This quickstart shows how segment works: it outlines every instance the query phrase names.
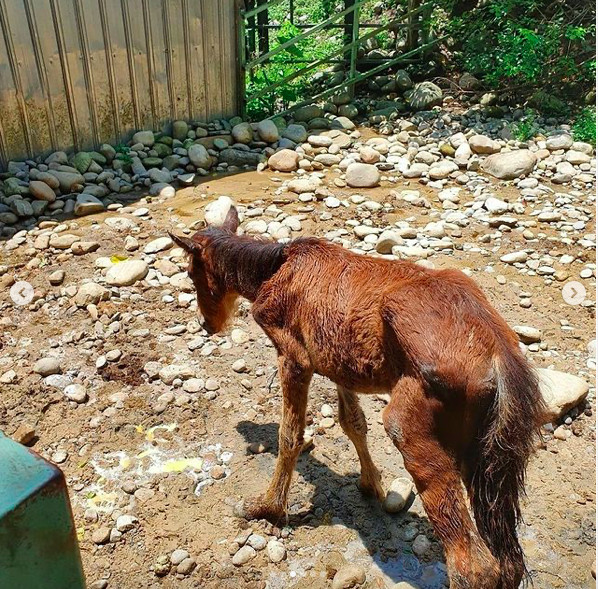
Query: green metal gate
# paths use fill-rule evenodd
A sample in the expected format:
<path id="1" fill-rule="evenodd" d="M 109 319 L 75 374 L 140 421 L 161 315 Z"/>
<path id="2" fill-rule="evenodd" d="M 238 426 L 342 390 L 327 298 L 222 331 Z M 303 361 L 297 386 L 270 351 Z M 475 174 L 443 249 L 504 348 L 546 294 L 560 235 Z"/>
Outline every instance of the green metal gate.
<path id="1" fill-rule="evenodd" d="M 271 116 L 278 113 L 291 111 L 298 107 L 347 91 L 353 98 L 356 85 L 371 77 L 385 72 L 395 66 L 409 63 L 423 55 L 442 39 L 429 40 L 427 26 L 434 2 L 423 3 L 419 0 L 409 0 L 408 8 L 401 15 L 383 22 L 367 22 L 363 15 L 364 7 L 372 5 L 371 0 L 344 0 L 344 9 L 336 11 L 316 24 L 297 21 L 296 13 L 305 0 L 245 0 L 245 9 L 241 10 L 239 38 L 244 115 L 261 111 Z M 394 34 L 396 39 L 399 32 L 404 32 L 407 42 L 398 55 L 388 58 L 366 59 L 359 55 L 360 47 L 382 34 Z M 345 72 L 344 79 L 333 86 L 306 96 L 295 90 L 299 86 L 304 87 L 312 73 L 322 70 L 337 63 Z M 272 15 L 284 13 L 289 17 L 285 22 L 273 22 Z M 322 36 L 332 33 L 335 43 L 327 42 Z"/>

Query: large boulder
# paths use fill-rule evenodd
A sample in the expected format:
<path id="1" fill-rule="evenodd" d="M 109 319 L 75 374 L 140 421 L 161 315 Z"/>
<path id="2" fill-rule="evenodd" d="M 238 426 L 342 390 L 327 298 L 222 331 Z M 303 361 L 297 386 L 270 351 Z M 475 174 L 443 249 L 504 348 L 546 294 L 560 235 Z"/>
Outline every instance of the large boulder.
<path id="1" fill-rule="evenodd" d="M 587 395 L 589 390 L 589 384 L 580 377 L 559 371 L 541 368 L 537 368 L 539 379 L 540 390 L 547 407 L 547 420 L 556 421 L 571 409 L 583 401 Z"/>
<path id="2" fill-rule="evenodd" d="M 105 207 L 101 200 L 92 195 L 83 193 L 78 195 L 75 203 L 74 210 L 75 215 L 82 216 L 104 211 Z"/>
<path id="3" fill-rule="evenodd" d="M 536 157 L 530 150 L 515 150 L 517 151 L 506 152 L 493 154 L 486 158 L 482 164 L 482 170 L 487 173 L 499 179 L 510 180 L 517 178 L 523 175 L 528 175 L 533 169 L 536 163 Z"/>
<path id="4" fill-rule="evenodd" d="M 376 166 L 363 163 L 354 163 L 349 165 L 346 171 L 346 181 L 349 186 L 355 188 L 374 187 L 378 185 L 380 181 L 380 172 Z"/>
<path id="5" fill-rule="evenodd" d="M 277 142 L 280 136 L 278 128 L 274 122 L 270 119 L 266 119 L 258 123 L 257 127 L 257 131 L 259 136 L 262 141 L 269 143 Z"/>
<path id="6" fill-rule="evenodd" d="M 500 151 L 500 144 L 485 135 L 477 134 L 470 137 L 468 141 L 472 151 L 477 154 L 491 154 L 496 153 Z"/>
<path id="7" fill-rule="evenodd" d="M 232 135 L 235 142 L 240 143 L 246 144 L 250 143 L 253 139 L 253 131 L 251 126 L 248 122 L 244 122 L 238 124 L 233 127 L 232 131 Z"/>
<path id="8" fill-rule="evenodd" d="M 212 159 L 206 148 L 200 144 L 192 144 L 188 149 L 188 157 L 192 164 L 198 168 L 206 169 L 206 170 L 210 168 L 212 163 Z"/>
<path id="9" fill-rule="evenodd" d="M 443 94 L 441 88 L 431 82 L 422 82 L 415 85 L 413 89 L 404 94 L 413 110 L 428 110 L 434 106 L 438 106 L 442 104 Z"/>
<path id="10" fill-rule="evenodd" d="M 282 172 L 291 172 L 297 170 L 300 157 L 298 153 L 293 150 L 287 149 L 283 149 L 273 154 L 269 159 L 268 164 L 271 169 Z"/>
<path id="11" fill-rule="evenodd" d="M 293 114 L 294 120 L 298 122 L 306 122 L 315 119 L 323 117 L 324 113 L 323 109 L 316 105 L 307 105 L 297 109 Z"/>
<path id="12" fill-rule="evenodd" d="M 154 133 L 151 131 L 139 131 L 133 135 L 132 139 L 132 143 L 135 144 L 140 143 L 146 147 L 153 147 L 155 140 Z"/>
<path id="13" fill-rule="evenodd" d="M 224 162 L 230 165 L 241 167 L 244 166 L 249 166 L 254 167 L 265 160 L 265 156 L 261 153 L 239 149 L 228 148 L 221 151 L 219 157 L 220 162 Z"/>
<path id="14" fill-rule="evenodd" d="M 29 190 L 32 195 L 37 199 L 43 201 L 50 202 L 54 202 L 56 199 L 56 195 L 53 189 L 45 182 L 37 180 L 31 180 L 29 186 Z"/>
<path id="15" fill-rule="evenodd" d="M 569 134 L 565 133 L 560 133 L 551 136 L 546 139 L 546 148 L 552 151 L 569 149 L 573 144 L 573 138 Z"/>
<path id="16" fill-rule="evenodd" d="M 301 125 L 291 124 L 283 131 L 282 136 L 286 138 L 295 143 L 301 143 L 307 140 L 308 134 L 307 130 Z"/>
<path id="17" fill-rule="evenodd" d="M 80 185 L 85 185 L 85 178 L 77 172 L 72 172 L 56 170 L 49 170 L 49 173 L 56 177 L 59 182 L 61 192 L 67 194 L 72 192 Z"/>

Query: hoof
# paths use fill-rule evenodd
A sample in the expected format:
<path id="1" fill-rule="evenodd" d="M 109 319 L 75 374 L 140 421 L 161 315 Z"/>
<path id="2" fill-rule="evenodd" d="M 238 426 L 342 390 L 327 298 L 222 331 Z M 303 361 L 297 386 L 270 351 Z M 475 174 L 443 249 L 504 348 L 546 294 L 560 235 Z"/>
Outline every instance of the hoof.
<path id="1" fill-rule="evenodd" d="M 285 510 L 268 502 L 262 497 L 257 498 L 241 502 L 234 507 L 234 516 L 248 520 L 266 520 L 274 524 L 278 523 L 282 520 L 286 518 L 286 514 Z"/>
<path id="2" fill-rule="evenodd" d="M 359 480 L 358 487 L 362 493 L 366 496 L 374 498 L 380 502 L 384 501 L 386 495 L 380 483 L 378 482 L 372 483 L 374 482 Z"/>

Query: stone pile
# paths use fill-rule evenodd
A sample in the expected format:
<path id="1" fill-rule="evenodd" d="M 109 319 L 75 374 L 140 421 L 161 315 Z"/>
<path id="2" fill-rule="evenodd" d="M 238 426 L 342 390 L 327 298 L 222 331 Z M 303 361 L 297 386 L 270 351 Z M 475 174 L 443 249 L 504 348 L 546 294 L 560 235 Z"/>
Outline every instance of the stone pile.
<path id="1" fill-rule="evenodd" d="M 385 180 L 419 179 L 423 182 L 441 182 L 451 178 L 464 185 L 482 173 L 500 180 L 517 180 L 531 175 L 554 184 L 572 184 L 574 188 L 592 187 L 595 177 L 595 161 L 592 145 L 574 141 L 567 126 L 546 120 L 546 133 L 524 143 L 511 137 L 511 124 L 521 113 L 505 113 L 502 119 L 489 118 L 478 106 L 460 115 L 437 110 L 424 110 L 442 102 L 442 91 L 429 82 L 408 86 L 407 77 L 400 75 L 405 92 L 412 92 L 412 109 L 422 111 L 400 119 L 398 102 L 375 101 L 370 106 L 368 124 L 378 126 L 382 136 L 364 140 L 352 119 L 364 114 L 347 94 L 340 94 L 324 105 L 309 105 L 296 109 L 290 118 L 277 117 L 257 123 L 244 122 L 238 117 L 206 124 L 175 121 L 169 134 L 145 130 L 135 133 L 127 145 L 102 145 L 98 151 L 81 151 L 70 155 L 60 150 L 45 158 L 9 163 L 7 172 L 0 175 L 0 235 L 8 237 L 39 222 L 101 212 L 141 191 L 153 196 L 172 197 L 176 186 L 193 185 L 203 175 L 236 171 L 246 167 L 296 173 L 304 183 L 289 189 L 297 193 L 314 192 L 319 179 L 306 175 L 311 172 L 333 172 L 336 187 L 373 188 Z M 531 178 L 526 185 L 531 193 L 536 188 Z M 435 99 L 425 102 L 421 96 Z"/>

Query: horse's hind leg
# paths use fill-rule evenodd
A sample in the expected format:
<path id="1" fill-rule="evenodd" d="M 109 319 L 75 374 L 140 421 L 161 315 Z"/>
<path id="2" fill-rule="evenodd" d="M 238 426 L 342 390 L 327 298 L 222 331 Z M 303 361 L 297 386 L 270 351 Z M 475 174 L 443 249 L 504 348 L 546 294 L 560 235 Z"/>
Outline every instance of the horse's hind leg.
<path id="1" fill-rule="evenodd" d="M 372 495 L 381 501 L 385 498 L 381 484 L 380 474 L 373 462 L 367 446 L 367 425 L 365 417 L 356 394 L 342 387 L 338 387 L 339 421 L 343 430 L 354 445 L 360 461 L 361 469 L 360 488 L 366 493 Z"/>
<path id="2" fill-rule="evenodd" d="M 403 455 L 405 466 L 413 478 L 428 516 L 437 535 L 443 541 L 449 575 L 451 589 L 495 589 L 499 586 L 500 574 L 498 564 L 479 535 L 469 515 L 462 487 L 458 462 L 447 440 L 439 440 L 439 432 L 447 425 L 441 423 L 446 414 L 441 400 L 426 394 L 420 381 L 411 377 L 402 377 L 392 390 L 391 400 L 384 412 L 384 424 L 386 431 Z M 460 424 L 455 422 L 454 427 L 459 428 Z"/>

